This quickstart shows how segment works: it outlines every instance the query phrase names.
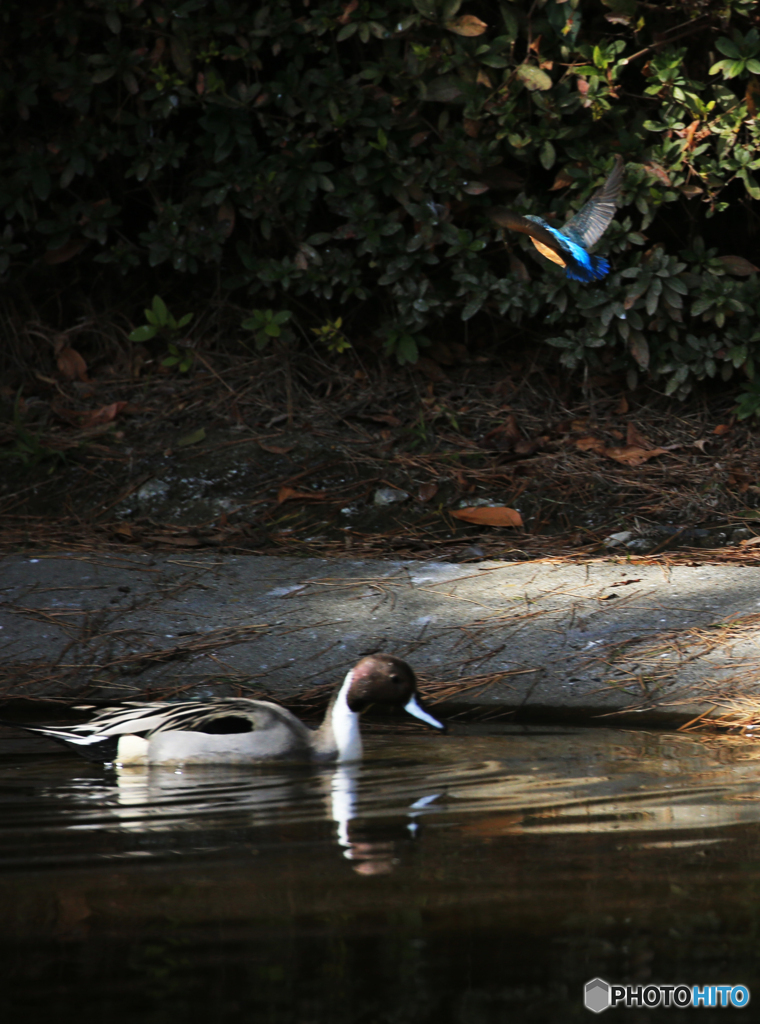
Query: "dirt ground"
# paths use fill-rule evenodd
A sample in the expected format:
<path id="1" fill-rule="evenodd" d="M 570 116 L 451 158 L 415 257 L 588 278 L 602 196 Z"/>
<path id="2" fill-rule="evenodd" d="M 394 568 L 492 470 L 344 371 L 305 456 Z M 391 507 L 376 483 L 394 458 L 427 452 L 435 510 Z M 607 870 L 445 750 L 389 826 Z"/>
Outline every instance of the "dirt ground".
<path id="1" fill-rule="evenodd" d="M 755 562 L 760 522 L 760 456 L 752 423 L 735 421 L 731 390 L 704 389 L 687 403 L 667 400 L 646 386 L 627 391 L 623 374 L 572 381 L 540 345 L 511 357 L 495 349 L 468 356 L 462 346 L 438 345 L 413 368 L 366 362 L 353 353 L 327 359 L 318 353 L 275 351 L 254 358 L 244 350 L 199 353 L 186 373 L 139 352 L 82 366 L 59 339 L 58 361 L 0 386 L 0 551 L 169 551 L 210 548 L 224 553 L 465 561 L 559 557 L 575 560 L 613 550 L 631 557 Z"/>

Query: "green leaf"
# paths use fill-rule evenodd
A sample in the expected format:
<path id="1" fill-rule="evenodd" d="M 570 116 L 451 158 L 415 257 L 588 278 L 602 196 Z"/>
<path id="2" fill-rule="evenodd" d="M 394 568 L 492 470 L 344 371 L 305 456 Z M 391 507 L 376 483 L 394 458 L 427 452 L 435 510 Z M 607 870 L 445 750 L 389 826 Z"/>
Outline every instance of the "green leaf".
<path id="1" fill-rule="evenodd" d="M 429 20 L 434 20 L 436 17 L 436 6 L 434 0 L 413 0 L 413 4 L 417 11 Z"/>
<path id="2" fill-rule="evenodd" d="M 477 295 L 470 300 L 462 311 L 461 318 L 463 321 L 467 321 L 479 311 L 483 304 L 485 299 L 485 294 Z"/>
<path id="3" fill-rule="evenodd" d="M 177 328 L 181 328 L 187 325 L 193 318 L 194 314 L 192 313 L 188 313 L 183 316 L 177 323 Z"/>
<path id="4" fill-rule="evenodd" d="M 445 0 L 441 12 L 441 18 L 444 23 L 454 18 L 461 6 L 462 0 Z"/>
<path id="5" fill-rule="evenodd" d="M 155 336 L 158 330 L 156 326 L 143 325 L 132 331 L 128 336 L 130 341 L 141 342 L 149 340 Z"/>
<path id="6" fill-rule="evenodd" d="M 461 97 L 462 93 L 460 80 L 455 75 L 444 75 L 432 80 L 426 85 L 425 90 L 426 99 L 436 102 L 451 102 Z"/>
<path id="7" fill-rule="evenodd" d="M 548 74 L 539 68 L 525 64 L 520 64 L 516 70 L 516 75 L 529 91 L 546 91 L 551 89 L 553 84 L 551 79 Z"/>
<path id="8" fill-rule="evenodd" d="M 116 67 L 111 67 L 98 70 L 91 77 L 92 84 L 100 84 L 108 80 L 116 74 Z"/>
<path id="9" fill-rule="evenodd" d="M 744 166 L 737 172 L 737 176 L 743 180 L 747 191 L 753 199 L 760 199 L 760 188 L 753 176 L 752 177 Z"/>
<path id="10" fill-rule="evenodd" d="M 414 364 L 418 361 L 419 355 L 418 348 L 414 338 L 409 335 L 403 335 L 398 341 L 396 350 L 396 354 L 399 364 L 402 365 L 409 363 Z"/>
<path id="11" fill-rule="evenodd" d="M 169 318 L 169 313 L 166 304 L 160 296 L 155 295 L 152 302 L 152 309 L 153 313 L 156 318 L 153 322 L 163 326 L 167 325 Z"/>
<path id="12" fill-rule="evenodd" d="M 549 170 L 554 164 L 556 160 L 556 155 L 554 147 L 551 142 L 547 140 L 542 145 L 539 156 L 540 161 L 545 170 Z"/>
<path id="13" fill-rule="evenodd" d="M 716 48 L 725 56 L 736 60 L 741 56 L 738 48 L 734 42 L 725 37 L 719 37 L 715 44 Z"/>
<path id="14" fill-rule="evenodd" d="M 688 294 L 688 287 L 682 279 L 678 277 L 671 277 L 667 279 L 667 286 L 680 294 L 684 295 Z"/>
<path id="15" fill-rule="evenodd" d="M 49 198 L 51 187 L 51 180 L 47 170 L 43 167 L 36 167 L 31 170 L 29 177 L 35 194 L 37 198 L 44 201 Z"/>
<path id="16" fill-rule="evenodd" d="M 176 447 L 187 447 L 198 443 L 206 439 L 205 427 L 201 427 L 179 439 L 176 443 Z"/>

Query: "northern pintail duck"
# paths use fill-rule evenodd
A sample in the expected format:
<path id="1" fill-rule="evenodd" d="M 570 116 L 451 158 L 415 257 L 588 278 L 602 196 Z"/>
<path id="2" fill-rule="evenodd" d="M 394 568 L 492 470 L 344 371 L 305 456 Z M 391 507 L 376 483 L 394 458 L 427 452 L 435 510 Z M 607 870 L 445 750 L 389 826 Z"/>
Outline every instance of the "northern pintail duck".
<path id="1" fill-rule="evenodd" d="M 362 759 L 359 715 L 372 704 L 403 707 L 409 714 L 442 731 L 446 727 L 423 709 L 418 699 L 414 672 L 403 660 L 379 653 L 362 659 L 350 670 L 332 698 L 321 727 L 315 732 L 288 711 L 269 701 L 240 698 L 226 698 L 198 701 L 140 703 L 135 701 L 97 711 L 89 723 L 66 727 L 22 726 L 28 730 L 66 744 L 90 760 L 121 764 L 153 764 L 244 763 L 270 760 L 329 761 L 347 762 Z"/>

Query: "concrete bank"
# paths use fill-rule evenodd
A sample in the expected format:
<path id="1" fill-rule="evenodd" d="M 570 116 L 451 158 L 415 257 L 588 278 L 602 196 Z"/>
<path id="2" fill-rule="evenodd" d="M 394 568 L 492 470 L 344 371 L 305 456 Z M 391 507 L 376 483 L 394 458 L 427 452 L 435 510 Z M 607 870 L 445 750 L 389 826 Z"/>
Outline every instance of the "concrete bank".
<path id="1" fill-rule="evenodd" d="M 433 562 L 343 561 L 265 557 L 73 554 L 69 556 L 6 556 L 0 559 L 0 695 L 4 697 L 128 698 L 177 692 L 191 698 L 261 690 L 287 697 L 337 679 L 361 654 L 380 649 L 406 658 L 428 683 L 450 682 L 448 702 L 519 711 L 522 716 L 590 719 L 611 714 L 642 723 L 681 722 L 738 698 L 759 698 L 760 567 L 706 565 L 676 566 L 632 564 L 619 557 L 579 564 L 523 562 L 455 564 Z"/>

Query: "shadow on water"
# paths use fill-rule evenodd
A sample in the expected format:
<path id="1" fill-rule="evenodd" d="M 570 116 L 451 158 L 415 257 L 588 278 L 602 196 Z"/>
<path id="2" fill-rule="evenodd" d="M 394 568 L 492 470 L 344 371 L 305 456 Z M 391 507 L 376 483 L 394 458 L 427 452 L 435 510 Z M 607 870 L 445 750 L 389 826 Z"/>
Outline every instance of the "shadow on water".
<path id="1" fill-rule="evenodd" d="M 108 770 L 10 733 L 0 739 L 0 1002 L 7 1020 L 37 1021 L 64 1014 L 84 1020 L 172 1022 L 263 1021 L 269 1024 L 439 1024 L 588 1020 L 582 1004 L 582 984 L 597 975 L 613 983 L 743 984 L 755 990 L 760 921 L 760 748 L 751 740 L 603 730 L 522 730 L 465 726 L 449 737 L 369 736 L 366 763 L 356 767 L 310 769 L 299 767 Z M 630 1009 L 625 1020 L 714 1019 L 721 1010 Z"/>

